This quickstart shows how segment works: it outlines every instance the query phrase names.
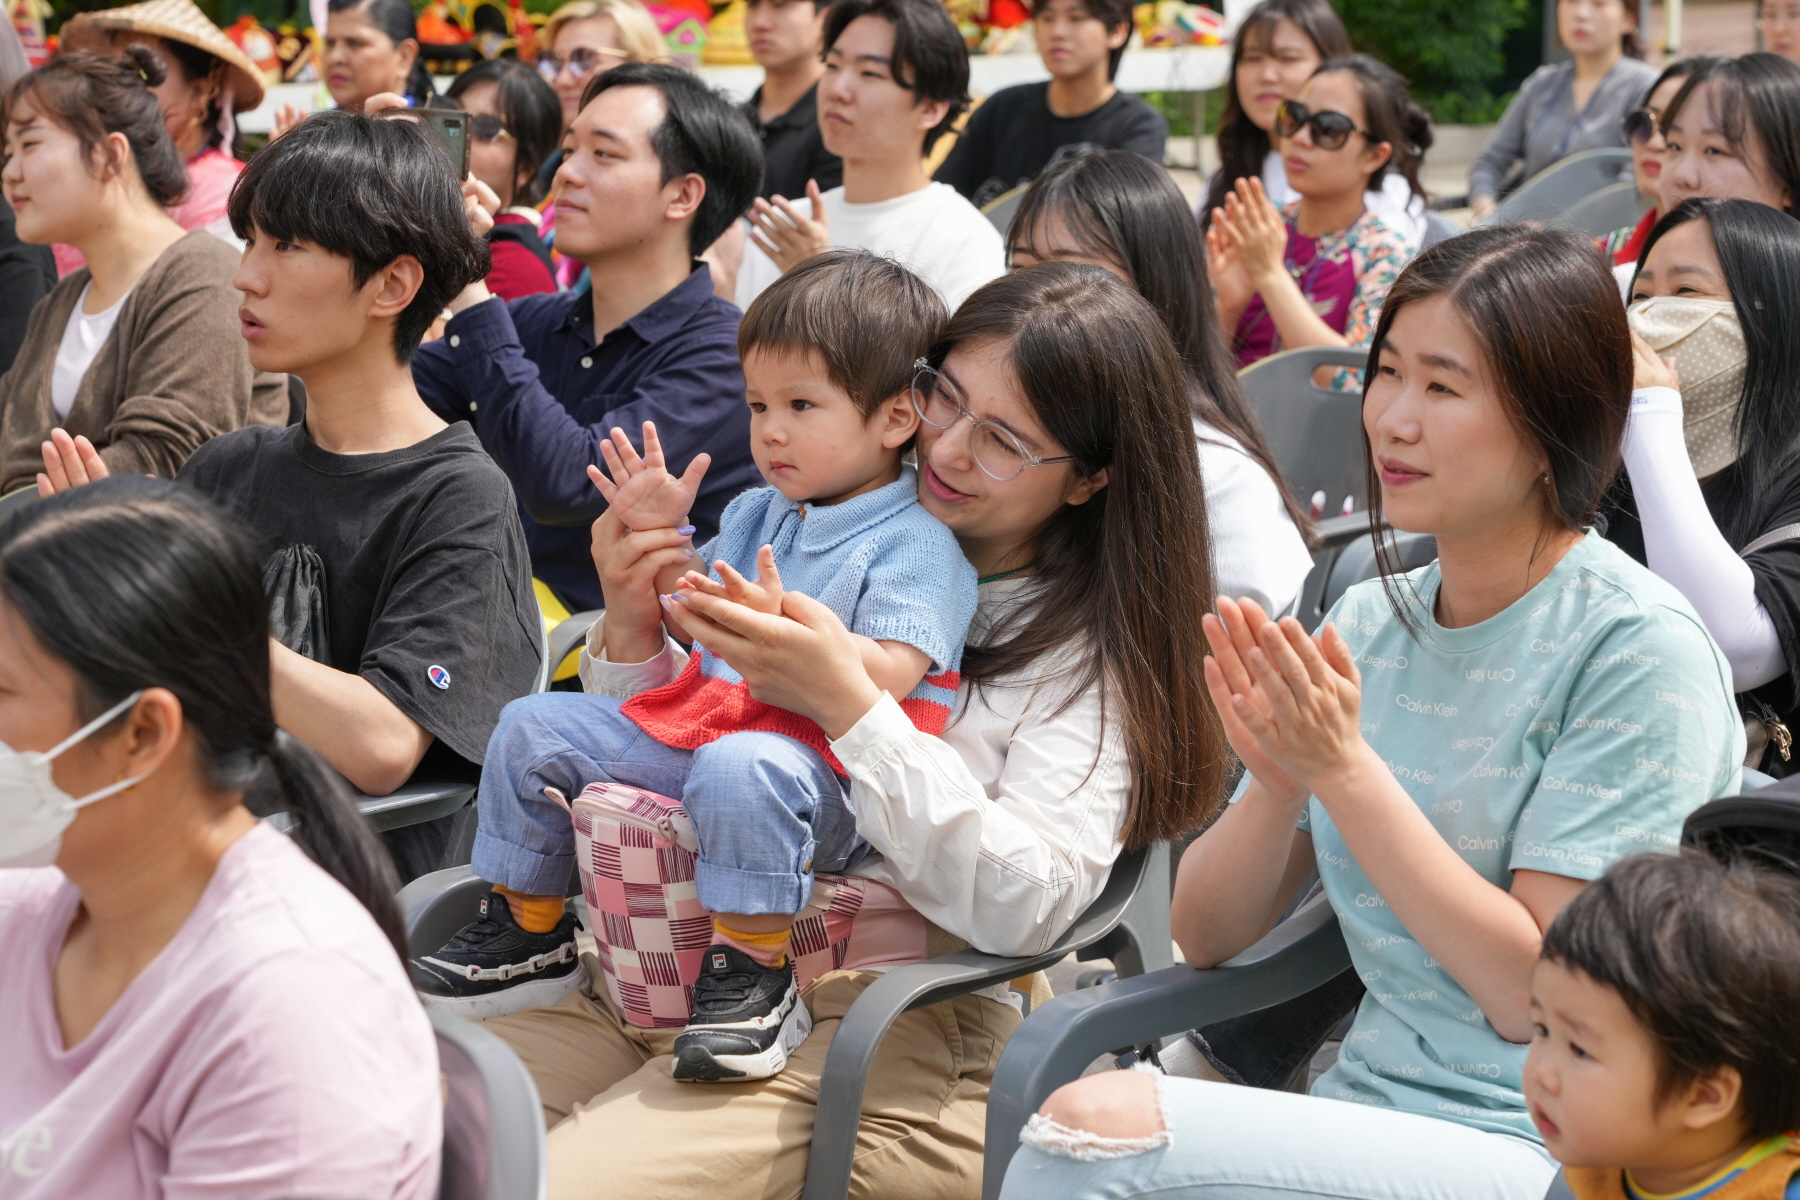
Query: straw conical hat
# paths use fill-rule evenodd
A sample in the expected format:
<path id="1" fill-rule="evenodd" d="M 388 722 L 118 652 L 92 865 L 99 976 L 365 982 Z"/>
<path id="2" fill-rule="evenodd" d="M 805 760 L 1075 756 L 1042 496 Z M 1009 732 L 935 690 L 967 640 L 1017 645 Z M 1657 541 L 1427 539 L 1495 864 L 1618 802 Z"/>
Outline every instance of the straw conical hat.
<path id="1" fill-rule="evenodd" d="M 67 23 L 61 33 L 61 44 L 71 49 L 103 49 L 109 46 L 112 33 L 129 31 L 188 44 L 214 55 L 227 65 L 234 111 L 244 112 L 259 106 L 266 91 L 261 72 L 242 50 L 190 0 L 147 0 L 147 2 L 78 14 Z"/>

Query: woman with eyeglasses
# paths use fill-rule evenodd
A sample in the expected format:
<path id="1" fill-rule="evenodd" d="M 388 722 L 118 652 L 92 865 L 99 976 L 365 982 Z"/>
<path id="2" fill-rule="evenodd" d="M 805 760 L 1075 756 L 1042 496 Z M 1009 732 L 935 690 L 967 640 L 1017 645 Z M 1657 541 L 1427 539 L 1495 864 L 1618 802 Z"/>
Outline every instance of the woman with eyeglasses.
<path id="1" fill-rule="evenodd" d="M 536 70 L 515 60 L 498 59 L 479 62 L 455 78 L 446 97 L 470 115 L 470 168 L 475 177 L 492 190 L 500 205 L 485 236 L 491 249 L 492 267 L 486 281 L 490 291 L 505 300 L 557 290 L 550 254 L 539 235 L 540 213 L 532 206 L 542 198 L 538 170 L 561 142 L 561 108 L 555 92 Z"/>
<path id="2" fill-rule="evenodd" d="M 1277 208 L 1257 178 L 1241 179 L 1221 210 L 1215 210 L 1205 239 L 1220 319 L 1241 368 L 1280 350 L 1314 346 L 1367 346 L 1385 295 L 1412 254 L 1403 239 L 1365 204 L 1365 196 L 1394 171 L 1419 195 L 1418 170 L 1423 152 L 1433 139 L 1428 115 L 1408 96 L 1404 80 L 1384 64 L 1362 54 L 1325 62 L 1305 85 L 1299 99 L 1282 101 L 1274 124 L 1289 181 L 1300 199 Z"/>
<path id="3" fill-rule="evenodd" d="M 1650 207 L 1636 224 L 1623 227 L 1598 240 L 1615 267 L 1636 263 L 1646 239 L 1664 211 L 1661 196 L 1661 174 L 1667 149 L 1660 126 L 1662 114 L 1688 77 L 1696 70 L 1709 68 L 1716 60 L 1705 58 L 1680 60 L 1666 67 L 1645 94 L 1643 103 L 1621 119 L 1621 125 L 1632 154 L 1634 179 L 1638 193 L 1650 202 Z"/>
<path id="4" fill-rule="evenodd" d="M 1277 205 L 1297 201 L 1299 195 L 1289 185 L 1282 156 L 1273 145 L 1276 111 L 1282 100 L 1297 99 L 1301 88 L 1323 62 L 1353 53 L 1342 19 L 1326 0 L 1262 0 L 1244 19 L 1233 38 L 1231 69 L 1216 137 L 1222 166 L 1212 177 L 1198 213 L 1204 223 L 1209 213 L 1222 207 L 1239 179 L 1259 176 L 1268 195 Z M 1398 174 L 1389 174 L 1364 202 L 1416 251 L 1426 232 L 1425 202 Z"/>
<path id="5" fill-rule="evenodd" d="M 1559 40 L 1573 55 L 1571 61 L 1543 66 L 1525 80 L 1469 173 L 1470 203 L 1478 220 L 1490 217 L 1503 193 L 1563 158 L 1588 150 L 1626 144 L 1619 122 L 1653 83 L 1656 69 L 1640 59 L 1637 0 L 1558 0 L 1556 9 Z"/>
<path id="6" fill-rule="evenodd" d="M 366 101 L 381 93 L 394 93 L 404 96 L 410 106 L 428 107 L 436 97 L 433 81 L 422 59 L 413 9 L 408 0 L 329 0 L 322 66 L 327 88 L 338 108 L 361 112 Z"/>

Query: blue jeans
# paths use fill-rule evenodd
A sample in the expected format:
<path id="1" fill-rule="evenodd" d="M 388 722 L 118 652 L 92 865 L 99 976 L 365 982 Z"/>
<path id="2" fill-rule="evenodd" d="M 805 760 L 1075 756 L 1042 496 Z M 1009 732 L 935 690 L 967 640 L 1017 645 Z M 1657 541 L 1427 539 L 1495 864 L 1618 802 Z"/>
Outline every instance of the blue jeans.
<path id="1" fill-rule="evenodd" d="M 770 732 L 735 732 L 691 752 L 662 745 L 622 714 L 620 700 L 596 695 L 550 692 L 516 699 L 505 707 L 486 751 L 478 797 L 478 829 L 471 862 L 475 875 L 518 892 L 536 895 L 564 895 L 574 863 L 574 835 L 569 811 L 542 793 L 553 786 L 571 801 L 591 782 L 612 782 L 681 799 L 696 828 L 701 847 L 695 880 L 699 901 L 714 912 L 733 914 L 793 914 L 807 906 L 815 871 L 839 873 L 864 858 L 870 847 L 857 834 L 843 784 L 816 750 L 797 740 Z"/>
<path id="2" fill-rule="evenodd" d="M 1028 1144 L 1021 1145 L 1006 1174 L 1000 1200 L 1122 1200 L 1126 1197 L 1155 1197 L 1159 1200 L 1286 1200 L 1297 1197 L 1329 1197 L 1341 1200 L 1541 1200 L 1557 1168 L 1542 1148 L 1521 1138 L 1476 1129 L 1443 1119 L 1341 1101 L 1221 1083 L 1159 1076 L 1157 1080 L 1168 1144 L 1149 1150 L 1089 1162 Z"/>

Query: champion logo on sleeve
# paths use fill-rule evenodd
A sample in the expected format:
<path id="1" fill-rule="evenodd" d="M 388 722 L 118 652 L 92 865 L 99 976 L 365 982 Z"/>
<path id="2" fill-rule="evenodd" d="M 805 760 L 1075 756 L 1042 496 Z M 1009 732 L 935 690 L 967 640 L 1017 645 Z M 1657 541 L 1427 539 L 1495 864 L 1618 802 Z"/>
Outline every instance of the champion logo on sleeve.
<path id="1" fill-rule="evenodd" d="M 441 690 L 447 690 L 450 685 L 450 673 L 440 665 L 430 665 L 427 671 L 428 678 L 435 687 Z"/>

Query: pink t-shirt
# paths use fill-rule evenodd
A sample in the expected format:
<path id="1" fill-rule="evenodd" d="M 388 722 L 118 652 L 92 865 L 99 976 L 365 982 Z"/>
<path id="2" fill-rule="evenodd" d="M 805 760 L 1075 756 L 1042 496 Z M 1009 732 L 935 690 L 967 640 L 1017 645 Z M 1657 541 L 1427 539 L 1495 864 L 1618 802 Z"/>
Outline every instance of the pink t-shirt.
<path id="1" fill-rule="evenodd" d="M 359 903 L 282 834 L 260 824 L 226 851 L 200 901 L 178 933 L 81 1043 L 65 1051 L 52 997 L 52 969 L 80 896 L 58 869 L 0 870 L 0 1117 L 0 1195 L 10 1200 L 75 1197 L 262 1200 L 430 1200 L 437 1191 L 443 1123 L 435 1039 L 394 950 Z"/>

